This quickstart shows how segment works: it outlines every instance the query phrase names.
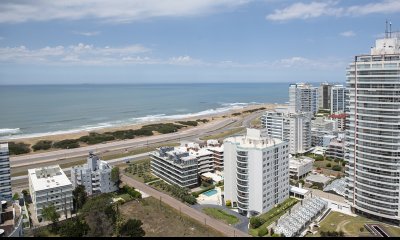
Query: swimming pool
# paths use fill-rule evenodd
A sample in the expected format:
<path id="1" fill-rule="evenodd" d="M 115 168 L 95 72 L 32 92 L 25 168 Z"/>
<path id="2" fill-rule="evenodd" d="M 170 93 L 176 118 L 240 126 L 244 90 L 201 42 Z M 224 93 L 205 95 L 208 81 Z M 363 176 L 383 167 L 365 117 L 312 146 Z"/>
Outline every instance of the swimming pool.
<path id="1" fill-rule="evenodd" d="M 205 195 L 209 197 L 214 195 L 218 193 L 218 191 L 214 189 L 207 191 L 203 193 Z"/>

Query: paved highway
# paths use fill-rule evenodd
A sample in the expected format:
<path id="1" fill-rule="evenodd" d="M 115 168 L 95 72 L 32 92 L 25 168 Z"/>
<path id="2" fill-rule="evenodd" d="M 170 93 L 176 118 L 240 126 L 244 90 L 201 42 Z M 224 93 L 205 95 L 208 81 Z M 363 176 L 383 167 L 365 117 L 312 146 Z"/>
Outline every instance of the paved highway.
<path id="1" fill-rule="evenodd" d="M 117 141 L 72 149 L 59 150 L 55 151 L 19 156 L 10 157 L 10 161 L 11 167 L 17 167 L 31 165 L 38 163 L 55 161 L 61 159 L 78 157 L 87 155 L 89 151 L 99 152 L 100 151 L 105 151 L 118 150 L 133 147 L 133 146 L 138 147 L 175 140 L 192 137 L 204 134 L 209 134 L 235 122 L 239 120 L 236 119 L 223 119 L 221 120 L 205 124 L 201 126 L 173 133 L 133 139 Z"/>

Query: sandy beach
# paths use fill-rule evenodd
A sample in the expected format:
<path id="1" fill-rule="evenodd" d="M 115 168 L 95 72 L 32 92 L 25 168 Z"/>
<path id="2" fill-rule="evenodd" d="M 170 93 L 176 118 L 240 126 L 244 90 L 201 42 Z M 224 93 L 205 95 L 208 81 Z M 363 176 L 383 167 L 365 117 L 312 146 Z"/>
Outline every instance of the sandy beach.
<path id="1" fill-rule="evenodd" d="M 94 132 L 101 133 L 122 130 L 135 129 L 139 129 L 145 125 L 159 123 L 173 123 L 179 121 L 194 121 L 198 119 L 206 119 L 210 121 L 214 121 L 219 120 L 225 117 L 236 117 L 231 115 L 234 113 L 242 113 L 247 110 L 250 110 L 264 107 L 267 111 L 269 109 L 273 109 L 279 105 L 273 104 L 266 103 L 268 104 L 263 104 L 249 105 L 245 107 L 238 109 L 234 109 L 224 112 L 193 117 L 172 120 L 150 121 L 145 123 L 125 125 L 103 128 L 90 131 L 85 131 L 83 130 L 78 132 L 62 134 L 42 136 L 38 137 L 24 138 L 15 139 L 9 141 L 18 142 L 23 142 L 32 145 L 41 140 L 59 141 L 66 139 L 77 139 L 83 136 L 88 135 L 89 132 Z M 198 125 L 199 127 L 205 123 L 199 122 Z M 238 116 L 248 115 L 248 113 L 243 114 Z M 184 129 L 193 128 L 191 127 L 186 127 Z M 158 132 L 154 135 L 159 134 Z M 42 152 L 41 150 L 37 152 Z"/>

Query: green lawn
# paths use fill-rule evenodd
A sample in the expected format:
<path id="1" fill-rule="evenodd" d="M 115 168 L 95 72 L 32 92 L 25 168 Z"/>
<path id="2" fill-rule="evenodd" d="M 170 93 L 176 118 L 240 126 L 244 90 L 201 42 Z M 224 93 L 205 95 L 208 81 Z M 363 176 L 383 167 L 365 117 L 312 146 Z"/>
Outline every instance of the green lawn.
<path id="1" fill-rule="evenodd" d="M 392 236 L 400 236 L 400 227 L 398 227 L 378 222 L 361 216 L 357 216 L 355 217 L 341 213 L 337 212 L 332 212 L 320 223 L 320 227 L 318 230 L 318 234 L 314 235 L 309 234 L 309 236 L 320 236 L 320 231 L 343 231 L 345 234 L 345 236 L 352 236 L 357 237 L 361 235 L 366 236 L 370 235 L 367 229 L 364 228 L 364 223 L 378 223 L 384 226 L 385 230 Z M 359 231 L 362 227 L 364 231 Z"/>
<path id="2" fill-rule="evenodd" d="M 239 222 L 239 220 L 236 216 L 229 214 L 224 211 L 220 209 L 214 208 L 205 208 L 204 207 L 203 212 L 212 217 L 216 219 L 221 220 L 226 223 L 231 224 L 235 224 Z"/>
<path id="3" fill-rule="evenodd" d="M 269 211 L 265 213 L 260 215 L 259 217 L 265 220 L 266 222 L 258 228 L 256 229 L 249 229 L 249 234 L 253 235 L 254 236 L 258 236 L 258 229 L 262 228 L 266 228 L 275 221 L 297 203 L 300 200 L 298 200 L 294 198 L 290 198 L 285 201 L 277 206 L 273 208 Z"/>
<path id="4" fill-rule="evenodd" d="M 226 131 L 218 134 L 212 135 L 207 136 L 200 138 L 201 140 L 218 139 L 225 138 L 238 133 L 242 132 L 244 129 L 245 128 L 242 127 L 238 128 Z"/>
<path id="5" fill-rule="evenodd" d="M 151 182 L 155 180 L 158 180 L 159 178 L 151 174 L 150 164 L 151 160 L 152 159 L 149 158 L 142 160 L 131 163 L 129 165 L 125 170 L 125 174 L 139 181 L 144 183 Z"/>

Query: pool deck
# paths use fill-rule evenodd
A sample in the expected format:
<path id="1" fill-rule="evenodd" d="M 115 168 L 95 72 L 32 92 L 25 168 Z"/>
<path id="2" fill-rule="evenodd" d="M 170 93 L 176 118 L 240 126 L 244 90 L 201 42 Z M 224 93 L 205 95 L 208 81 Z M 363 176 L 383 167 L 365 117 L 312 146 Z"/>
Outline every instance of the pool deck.
<path id="1" fill-rule="evenodd" d="M 218 205 L 222 205 L 221 196 L 221 189 L 218 187 L 213 188 L 217 191 L 217 193 L 212 195 L 213 196 L 208 196 L 203 193 L 198 196 L 197 201 L 200 205 L 207 204 Z M 210 189 L 209 191 L 211 191 Z"/>

